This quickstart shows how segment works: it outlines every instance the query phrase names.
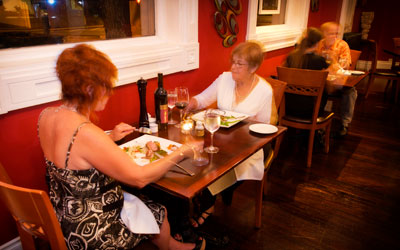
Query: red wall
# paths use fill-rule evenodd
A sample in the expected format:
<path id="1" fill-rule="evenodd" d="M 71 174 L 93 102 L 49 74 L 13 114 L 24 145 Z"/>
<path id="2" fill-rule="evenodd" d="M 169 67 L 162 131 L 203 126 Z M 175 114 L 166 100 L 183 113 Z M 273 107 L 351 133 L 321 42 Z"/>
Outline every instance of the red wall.
<path id="1" fill-rule="evenodd" d="M 384 1 L 374 0 L 369 0 L 367 1 L 358 1 L 356 7 L 354 18 L 352 32 L 361 32 L 361 13 L 365 11 L 374 11 L 374 19 L 371 25 L 371 28 L 368 35 L 368 39 L 374 40 L 377 42 L 378 56 L 378 60 L 384 60 L 386 61 L 392 57 L 381 50 L 386 49 L 393 49 L 394 47 L 392 37 L 400 37 L 400 29 L 398 25 L 400 24 L 400 0 L 388 0 Z"/>
<path id="2" fill-rule="evenodd" d="M 330 0 L 319 0 L 319 7 L 318 11 L 314 12 L 311 11 L 311 6 L 310 9 L 308 21 L 308 26 L 310 27 L 314 27 L 319 28 L 321 24 L 325 23 L 323 22 L 334 21 L 339 22 L 340 20 L 340 11 L 341 13 L 342 0 L 338 0 L 334 1 Z"/>
<path id="3" fill-rule="evenodd" d="M 45 171 L 43 158 L 36 132 L 36 125 L 39 114 L 44 107 L 58 105 L 60 102 L 56 102 L 10 112 L 0 116 L 0 140 L 1 144 L 0 161 L 3 165 L 16 185 L 32 188 L 46 189 L 44 178 Z M 222 72 L 230 69 L 229 56 L 232 48 L 223 48 L 221 39 L 215 31 L 213 23 L 213 15 L 216 9 L 213 1 L 203 1 L 199 2 L 199 32 L 200 54 L 200 69 L 165 76 L 164 83 L 166 88 L 171 88 L 180 85 L 188 85 L 191 95 L 197 94 L 205 88 Z M 115 88 L 114 96 L 110 99 L 105 110 L 99 114 L 99 126 L 105 130 L 110 129 L 119 122 L 133 123 L 138 121 L 139 111 L 138 91 L 136 85 L 131 84 Z M 267 53 L 264 62 L 257 73 L 264 77 L 276 74 L 276 66 L 280 65 L 292 47 Z M 17 233 L 13 220 L 3 205 L 0 202 L 0 245 L 16 237 Z M 243 10 L 237 18 L 239 29 L 238 42 L 245 41 L 248 6 L 247 1 L 242 0 Z M 320 7 L 321 14 L 325 12 L 323 20 L 320 14 L 312 13 L 309 20 L 317 26 L 321 23 L 332 19 L 324 19 L 328 9 L 332 10 L 333 6 L 321 0 Z M 153 96 L 156 86 L 156 80 L 152 79 L 148 81 L 147 94 L 147 107 L 149 112 L 154 114 Z"/>

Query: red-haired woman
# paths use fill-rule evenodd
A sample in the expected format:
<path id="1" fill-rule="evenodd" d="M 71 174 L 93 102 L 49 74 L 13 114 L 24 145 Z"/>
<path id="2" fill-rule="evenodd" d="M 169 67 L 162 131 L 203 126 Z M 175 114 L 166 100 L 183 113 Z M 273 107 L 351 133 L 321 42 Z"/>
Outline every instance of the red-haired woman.
<path id="1" fill-rule="evenodd" d="M 113 85 L 117 77 L 117 69 L 105 54 L 87 45 L 78 45 L 62 52 L 58 59 L 56 69 L 57 73 L 62 85 L 62 105 L 58 107 L 47 108 L 41 114 L 38 124 L 38 133 L 46 161 L 46 166 L 49 182 L 50 198 L 62 228 L 67 245 L 71 249 L 129 249 L 134 247 L 143 239 L 149 238 L 161 249 L 190 249 L 204 247 L 206 242 L 199 240 L 196 244 L 182 243 L 175 240 L 170 236 L 170 229 L 164 206 L 148 201 L 140 201 L 136 204 L 141 207 L 138 219 L 142 217 L 148 218 L 145 224 L 154 224 L 158 230 L 158 235 L 153 229 L 138 229 L 135 233 L 130 230 L 121 218 L 120 213 L 124 203 L 124 197 L 120 186 L 117 181 L 140 188 L 162 177 L 172 166 L 176 162 L 191 154 L 191 149 L 184 145 L 176 151 L 162 159 L 142 167 L 134 163 L 129 156 L 113 142 L 122 138 L 133 131 L 133 127 L 123 123 L 116 126 L 109 136 L 101 129 L 89 121 L 94 112 L 103 110 L 112 92 Z M 155 234 L 145 234 L 150 231 Z"/>

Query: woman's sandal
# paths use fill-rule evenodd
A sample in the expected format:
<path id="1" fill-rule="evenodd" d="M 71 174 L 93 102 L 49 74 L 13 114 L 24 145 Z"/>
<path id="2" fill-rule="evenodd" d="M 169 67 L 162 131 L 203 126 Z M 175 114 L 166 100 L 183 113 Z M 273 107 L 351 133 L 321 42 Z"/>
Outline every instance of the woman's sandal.
<path id="1" fill-rule="evenodd" d="M 222 235 L 216 236 L 211 234 L 204 231 L 200 231 L 199 234 L 201 236 L 210 244 L 216 247 L 221 248 L 226 246 L 229 242 L 229 237 L 226 235 Z"/>
<path id="2" fill-rule="evenodd" d="M 194 249 L 193 247 L 193 250 L 205 250 L 206 244 L 206 240 L 203 238 L 198 240 L 194 243 L 196 244 Z"/>
<path id="3" fill-rule="evenodd" d="M 192 218 L 191 221 L 191 223 L 194 228 L 198 228 L 203 225 L 206 221 L 206 219 L 210 217 L 210 216 L 214 213 L 205 211 L 203 212 L 202 212 L 200 216 L 196 218 Z M 203 221 L 200 221 L 201 220 Z"/>
<path id="4" fill-rule="evenodd" d="M 195 248 L 194 246 L 193 250 L 204 250 L 206 245 L 206 239 L 205 241 L 204 237 L 200 237 L 191 233 L 185 232 L 182 234 L 180 234 L 178 233 L 174 235 L 174 239 L 180 242 L 184 243 L 191 242 L 195 243 Z M 197 237 L 197 238 L 194 242 L 193 237 Z"/>

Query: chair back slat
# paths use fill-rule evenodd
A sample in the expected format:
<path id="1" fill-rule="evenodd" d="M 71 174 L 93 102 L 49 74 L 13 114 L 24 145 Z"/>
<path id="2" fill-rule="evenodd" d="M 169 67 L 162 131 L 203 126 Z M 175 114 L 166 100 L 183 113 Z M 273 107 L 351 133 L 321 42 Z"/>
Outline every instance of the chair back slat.
<path id="1" fill-rule="evenodd" d="M 275 98 L 275 104 L 278 111 L 279 109 L 283 99 L 285 90 L 287 83 L 283 81 L 271 78 L 267 78 L 266 80 L 271 86 L 273 90 L 274 100 Z"/>
<path id="2" fill-rule="evenodd" d="M 357 63 L 360 56 L 361 55 L 361 51 L 355 50 L 350 50 L 351 59 L 351 63 L 349 69 L 350 70 L 355 70 L 356 68 Z"/>
<path id="3" fill-rule="evenodd" d="M 290 93 L 295 94 L 309 96 L 318 96 L 318 94 L 319 88 L 313 87 L 307 87 L 299 85 L 288 85 L 285 91 L 286 93 Z"/>

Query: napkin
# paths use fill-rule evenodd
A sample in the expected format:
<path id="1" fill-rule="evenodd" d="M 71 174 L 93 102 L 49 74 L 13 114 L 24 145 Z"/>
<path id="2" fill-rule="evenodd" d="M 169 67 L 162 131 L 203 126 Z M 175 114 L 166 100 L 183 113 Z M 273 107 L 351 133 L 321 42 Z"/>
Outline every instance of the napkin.
<path id="1" fill-rule="evenodd" d="M 133 195 L 127 192 L 123 192 L 124 198 L 124 202 L 123 207 L 120 214 L 122 219 L 125 224 L 133 233 L 140 234 L 159 234 L 160 230 L 158 225 L 154 217 L 154 216 L 150 210 L 140 199 Z"/>
<path id="2" fill-rule="evenodd" d="M 339 69 L 337 72 L 337 74 L 347 75 L 351 75 L 351 72 L 349 70 Z"/>

